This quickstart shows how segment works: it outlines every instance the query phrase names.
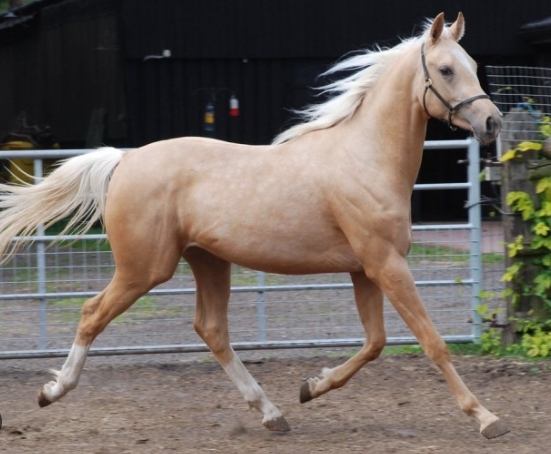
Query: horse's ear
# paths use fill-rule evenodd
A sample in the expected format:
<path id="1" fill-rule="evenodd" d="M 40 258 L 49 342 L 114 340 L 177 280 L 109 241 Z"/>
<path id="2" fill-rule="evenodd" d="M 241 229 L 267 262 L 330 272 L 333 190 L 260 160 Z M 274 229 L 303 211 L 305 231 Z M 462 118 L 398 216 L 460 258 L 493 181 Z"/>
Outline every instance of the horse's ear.
<path id="1" fill-rule="evenodd" d="M 438 14 L 434 20 L 431 27 L 430 31 L 430 35 L 429 35 L 433 44 L 435 44 L 439 39 L 441 35 L 444 28 L 444 14 L 443 12 L 439 14 Z"/>
<path id="2" fill-rule="evenodd" d="M 463 12 L 459 12 L 456 21 L 450 26 L 450 30 L 452 37 L 456 40 L 454 41 L 458 41 L 463 37 L 465 30 L 465 24 L 464 17 L 462 13 Z"/>

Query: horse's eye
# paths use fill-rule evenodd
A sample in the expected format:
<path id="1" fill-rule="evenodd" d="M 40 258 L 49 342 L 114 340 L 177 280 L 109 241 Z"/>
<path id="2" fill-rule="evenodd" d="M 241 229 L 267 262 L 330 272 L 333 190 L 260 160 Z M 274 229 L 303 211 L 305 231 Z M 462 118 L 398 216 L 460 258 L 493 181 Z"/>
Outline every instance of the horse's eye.
<path id="1" fill-rule="evenodd" d="M 453 73 L 452 69 L 447 66 L 442 66 L 444 67 L 441 67 L 439 71 L 440 71 L 441 75 L 445 77 L 449 77 L 453 75 Z"/>

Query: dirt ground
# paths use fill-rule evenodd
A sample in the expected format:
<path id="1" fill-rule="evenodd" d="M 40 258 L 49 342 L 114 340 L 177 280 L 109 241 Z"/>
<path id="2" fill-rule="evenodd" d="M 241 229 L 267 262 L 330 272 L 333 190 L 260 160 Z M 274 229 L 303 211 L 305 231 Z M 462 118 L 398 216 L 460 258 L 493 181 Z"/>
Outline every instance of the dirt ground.
<path id="1" fill-rule="evenodd" d="M 0 362 L 0 412 L 4 421 L 0 436 L 0 453 L 154 453 L 167 452 L 190 453 L 352 453 L 444 453 L 465 454 L 488 453 L 548 453 L 551 445 L 551 363 L 524 363 L 508 359 L 455 356 L 454 363 L 470 388 L 486 406 L 510 426 L 510 434 L 488 441 L 479 434 L 477 424 L 459 410 L 439 372 L 421 355 L 385 355 L 363 369 L 344 387 L 303 405 L 298 402 L 299 387 L 302 379 L 316 374 L 324 367 L 331 367 L 343 362 L 345 352 L 338 350 L 331 352 L 317 350 L 308 354 L 296 353 L 249 352 L 240 354 L 269 397 L 284 413 L 292 428 L 291 432 L 283 434 L 269 432 L 262 426 L 260 413 L 250 411 L 220 367 L 209 355 L 186 356 L 166 355 L 100 358 L 89 358 L 79 387 L 59 402 L 41 410 L 36 405 L 36 393 L 49 378 L 46 368 L 61 366 L 62 359 L 49 359 Z"/>

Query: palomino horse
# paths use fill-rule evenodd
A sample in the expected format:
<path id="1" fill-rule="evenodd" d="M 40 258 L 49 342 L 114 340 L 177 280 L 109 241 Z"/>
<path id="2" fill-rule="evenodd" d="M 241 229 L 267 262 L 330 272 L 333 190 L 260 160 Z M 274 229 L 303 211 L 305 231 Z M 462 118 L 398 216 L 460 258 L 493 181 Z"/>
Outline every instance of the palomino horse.
<path id="1" fill-rule="evenodd" d="M 333 95 L 328 101 L 306 110 L 304 122 L 282 133 L 272 145 L 255 147 L 199 138 L 181 138 L 154 143 L 128 153 L 109 148 L 70 159 L 39 184 L 19 186 L 1 185 L 0 248 L 6 261 L 17 246 L 14 236 L 31 234 L 39 223 L 50 224 L 71 215 L 73 227 L 84 220 L 84 230 L 99 218 L 103 218 L 117 267 L 112 280 L 102 292 L 84 303 L 74 343 L 63 366 L 39 393 L 39 406 L 49 405 L 77 386 L 91 344 L 107 325 L 153 287 L 171 278 L 182 256 L 190 265 L 197 284 L 195 328 L 251 407 L 260 411 L 267 429 L 289 431 L 287 422 L 234 353 L 230 343 L 227 318 L 231 263 L 268 272 L 291 274 L 347 272 L 351 275 L 357 307 L 366 335 L 366 342 L 357 354 L 338 367 L 323 370 L 320 376 L 304 381 L 299 395 L 303 403 L 344 385 L 362 366 L 378 357 L 385 344 L 382 294 L 386 295 L 434 363 L 440 368 L 461 409 L 480 423 L 480 430 L 488 439 L 508 432 L 507 426 L 479 403 L 457 374 L 445 344 L 427 314 L 405 260 L 411 244 L 410 217 L 410 195 L 420 166 L 427 123 L 431 116 L 470 131 L 484 144 L 496 139 L 501 127 L 501 114 L 479 87 L 475 63 L 458 43 L 464 32 L 463 14 L 448 28 L 442 13 L 427 25 L 423 33 L 390 49 L 370 51 L 341 62 L 328 72 L 357 69 L 355 73 L 324 88 Z"/>

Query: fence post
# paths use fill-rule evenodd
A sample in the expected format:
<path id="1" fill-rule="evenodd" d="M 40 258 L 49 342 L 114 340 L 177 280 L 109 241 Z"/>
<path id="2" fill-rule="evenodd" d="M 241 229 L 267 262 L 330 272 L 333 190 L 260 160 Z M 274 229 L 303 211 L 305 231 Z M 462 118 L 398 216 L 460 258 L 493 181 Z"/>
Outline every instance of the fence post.
<path id="1" fill-rule="evenodd" d="M 257 285 L 259 289 L 257 295 L 257 315 L 258 337 L 258 341 L 262 342 L 266 341 L 266 327 L 265 304 L 265 293 L 263 289 L 265 286 L 265 273 L 258 271 L 257 274 Z"/>
<path id="2" fill-rule="evenodd" d="M 524 244 L 529 251 L 533 235 L 529 225 L 518 213 L 514 214 L 506 203 L 507 195 L 513 191 L 519 191 L 527 193 L 536 207 L 539 203 L 535 190 L 535 183 L 529 179 L 529 167 L 531 162 L 537 159 L 537 151 L 526 151 L 521 156 L 503 162 L 501 191 L 504 216 L 503 215 L 504 237 L 505 244 L 513 243 L 518 236 L 522 235 Z M 537 125 L 528 113 L 518 108 L 514 108 L 504 116 L 504 122 L 509 128 L 502 132 L 500 140 L 503 153 L 515 148 L 523 141 L 535 140 L 537 136 Z M 507 298 L 507 320 L 514 318 L 527 318 L 531 310 L 537 310 L 542 307 L 542 301 L 535 296 L 528 296 L 522 295 L 514 306 L 511 297 Z M 533 266 L 524 266 L 520 272 L 522 276 L 518 282 L 507 282 L 507 287 L 521 294 L 519 281 L 532 282 L 537 273 Z M 508 323 L 502 333 L 502 344 L 507 345 L 517 342 L 516 323 Z M 517 262 L 526 262 L 527 257 L 518 252 L 516 257 L 510 257 L 505 251 L 506 268 Z"/>
<path id="3" fill-rule="evenodd" d="M 39 239 L 36 243 L 37 277 L 37 291 L 40 295 L 46 293 L 46 270 L 45 247 L 45 240 Z M 39 348 L 43 350 L 47 349 L 47 301 L 43 296 L 39 300 Z M 38 183 L 43 177 L 43 160 L 40 158 L 34 158 L 34 169 L 35 183 Z M 37 236 L 41 237 L 44 236 L 44 228 L 42 224 L 37 227 Z"/>
<path id="4" fill-rule="evenodd" d="M 481 236 L 481 207 L 480 205 L 481 195 L 479 179 L 480 169 L 480 150 L 479 143 L 474 138 L 470 138 L 468 148 L 468 180 L 470 183 L 468 201 L 468 215 L 470 227 L 470 262 L 472 283 L 471 288 L 471 306 L 473 323 L 472 328 L 472 334 L 475 342 L 479 342 L 482 330 L 482 321 L 477 309 L 480 304 L 480 296 L 482 277 L 482 259 Z"/>

